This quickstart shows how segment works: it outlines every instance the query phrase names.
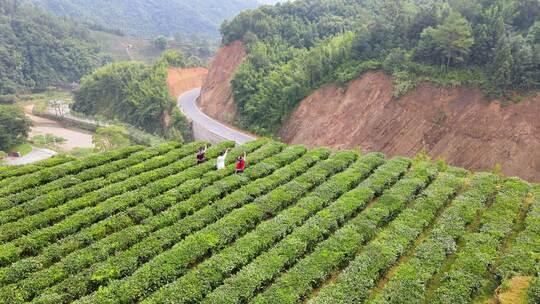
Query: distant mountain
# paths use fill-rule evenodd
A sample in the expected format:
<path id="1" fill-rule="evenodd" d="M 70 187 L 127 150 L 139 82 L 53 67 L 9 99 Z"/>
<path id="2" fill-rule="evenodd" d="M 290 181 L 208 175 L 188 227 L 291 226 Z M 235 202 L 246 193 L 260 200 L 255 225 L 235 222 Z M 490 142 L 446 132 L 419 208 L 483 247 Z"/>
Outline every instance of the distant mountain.
<path id="1" fill-rule="evenodd" d="M 95 0 L 91 1 L 69 0 L 27 0 L 60 16 L 68 16 L 82 22 L 103 26 L 119 30 L 129 35 L 151 37 L 159 35 L 172 36 L 178 33 L 187 36 L 195 34 L 199 36 L 218 38 L 220 25 L 225 19 L 230 19 L 243 10 L 255 8 L 262 4 L 275 3 L 275 0 L 171 0 L 167 1 L 153 0 Z"/>

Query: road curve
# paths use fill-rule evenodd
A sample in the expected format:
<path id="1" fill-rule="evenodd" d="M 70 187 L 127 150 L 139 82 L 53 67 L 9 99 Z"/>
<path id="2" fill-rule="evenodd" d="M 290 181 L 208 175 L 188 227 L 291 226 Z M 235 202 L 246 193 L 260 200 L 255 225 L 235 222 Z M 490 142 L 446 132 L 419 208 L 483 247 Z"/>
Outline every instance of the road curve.
<path id="1" fill-rule="evenodd" d="M 7 157 L 4 162 L 8 165 L 13 165 L 11 166 L 20 165 L 24 165 L 47 159 L 57 154 L 56 152 L 48 149 L 43 149 L 35 147 L 33 147 L 33 150 L 26 155 L 18 158 L 12 157 Z"/>
<path id="2" fill-rule="evenodd" d="M 185 93 L 178 98 L 178 105 L 184 114 L 195 123 L 204 128 L 209 132 L 218 136 L 226 140 L 234 141 L 239 144 L 242 144 L 257 139 L 254 137 L 233 129 L 219 122 L 208 116 L 200 110 L 196 103 L 197 98 L 200 94 L 201 88 L 196 88 Z"/>

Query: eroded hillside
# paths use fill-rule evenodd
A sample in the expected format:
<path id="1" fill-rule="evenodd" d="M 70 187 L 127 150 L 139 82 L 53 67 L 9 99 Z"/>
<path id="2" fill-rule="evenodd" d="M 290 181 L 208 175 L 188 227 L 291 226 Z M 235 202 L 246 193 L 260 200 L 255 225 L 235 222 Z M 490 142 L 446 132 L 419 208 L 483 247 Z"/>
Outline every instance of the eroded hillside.
<path id="1" fill-rule="evenodd" d="M 177 98 L 184 93 L 190 90 L 197 88 L 201 86 L 208 73 L 208 69 L 199 67 L 197 68 L 168 68 L 168 77 L 167 82 L 170 94 L 172 97 Z"/>
<path id="2" fill-rule="evenodd" d="M 505 174 L 517 175 L 530 180 L 540 181 L 540 95 L 529 97 L 519 103 L 503 107 L 499 102 L 489 101 L 480 90 L 465 87 L 452 89 L 440 88 L 430 84 L 424 84 L 398 100 L 392 97 L 393 88 L 391 78 L 381 72 L 371 72 L 350 83 L 346 90 L 335 85 L 328 85 L 317 91 L 304 100 L 281 131 L 281 135 L 287 143 L 301 143 L 313 146 L 321 145 L 342 148 L 360 146 L 367 151 L 382 151 L 391 155 L 414 155 L 424 149 L 433 157 L 442 157 L 450 163 L 476 170 L 490 170 L 497 164 L 501 164 Z"/>
<path id="3" fill-rule="evenodd" d="M 221 121 L 229 123 L 233 122 L 236 112 L 236 108 L 230 84 L 236 69 L 240 64 L 244 58 L 246 53 L 242 42 L 238 41 L 223 47 L 218 50 L 212 62 L 208 76 L 203 84 L 201 94 L 199 101 L 199 105 L 204 112 L 212 117 Z"/>
<path id="4" fill-rule="evenodd" d="M 360 146 L 367 151 L 380 151 L 392 155 L 404 155 L 411 156 L 425 149 L 434 158 L 442 157 L 451 164 L 477 170 L 490 170 L 497 164 L 501 164 L 504 173 L 536 181 L 540 180 L 540 101 L 539 95 L 528 97 L 519 103 L 503 107 L 500 103 L 488 100 L 480 90 L 466 87 L 447 89 L 428 84 L 424 84 L 398 100 L 392 98 L 393 86 L 390 77 L 381 72 L 369 72 L 349 84 L 347 89 L 332 85 L 325 86 L 306 98 L 292 115 L 279 134 L 285 142 L 318 146 L 322 145 L 340 148 Z M 219 49 L 204 85 L 200 103 L 202 110 L 213 117 L 229 123 L 235 115 L 235 106 L 231 92 L 230 80 L 233 72 L 245 56 L 244 49 L 240 41 Z"/>

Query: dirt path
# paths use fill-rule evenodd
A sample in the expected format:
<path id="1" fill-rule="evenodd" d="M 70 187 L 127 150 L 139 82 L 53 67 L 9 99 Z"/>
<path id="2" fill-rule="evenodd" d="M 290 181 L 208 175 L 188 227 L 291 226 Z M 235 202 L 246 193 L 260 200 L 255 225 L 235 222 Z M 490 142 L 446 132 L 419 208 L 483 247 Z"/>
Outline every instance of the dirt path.
<path id="1" fill-rule="evenodd" d="M 67 153 L 77 147 L 86 148 L 93 148 L 92 137 L 91 133 L 76 129 L 65 128 L 63 125 L 56 121 L 32 115 L 32 110 L 35 105 L 28 105 L 24 107 L 25 114 L 32 120 L 34 125 L 31 130 L 30 134 L 30 138 L 37 135 L 41 135 L 52 134 L 66 139 L 66 142 L 60 145 L 60 148 Z"/>

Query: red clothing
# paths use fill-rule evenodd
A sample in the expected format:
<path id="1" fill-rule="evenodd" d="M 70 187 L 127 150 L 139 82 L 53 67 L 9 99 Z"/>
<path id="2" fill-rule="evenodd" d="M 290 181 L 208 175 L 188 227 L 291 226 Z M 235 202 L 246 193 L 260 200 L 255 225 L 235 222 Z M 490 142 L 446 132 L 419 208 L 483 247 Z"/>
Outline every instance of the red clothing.
<path id="1" fill-rule="evenodd" d="M 237 160 L 236 166 L 236 170 L 244 170 L 245 168 L 245 160 L 243 158 L 238 161 Z"/>

